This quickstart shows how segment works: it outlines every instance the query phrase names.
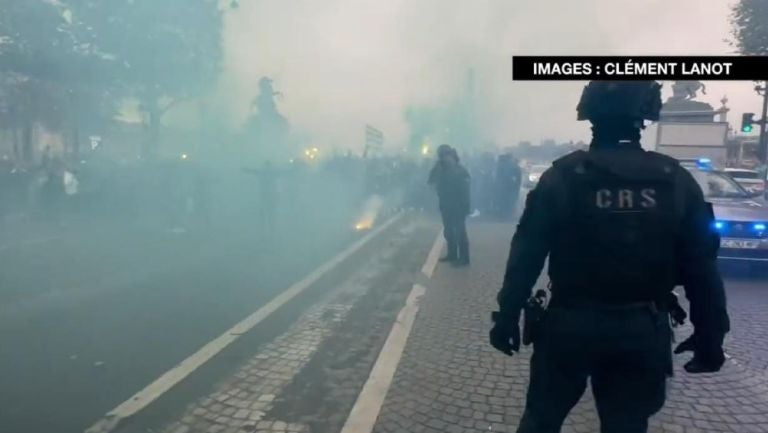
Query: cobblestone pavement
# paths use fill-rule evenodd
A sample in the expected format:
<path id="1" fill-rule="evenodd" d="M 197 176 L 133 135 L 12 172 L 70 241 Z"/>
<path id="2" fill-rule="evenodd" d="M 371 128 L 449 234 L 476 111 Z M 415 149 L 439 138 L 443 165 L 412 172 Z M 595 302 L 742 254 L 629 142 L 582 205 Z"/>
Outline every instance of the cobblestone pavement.
<path id="1" fill-rule="evenodd" d="M 306 433 L 320 431 L 314 426 L 318 417 L 336 418 L 334 426 L 340 427 L 365 380 L 373 362 L 413 280 L 413 274 L 398 277 L 403 280 L 402 289 L 382 284 L 382 276 L 391 285 L 393 276 L 406 271 L 398 267 L 403 251 L 410 251 L 405 259 L 414 262 L 413 273 L 423 260 L 434 237 L 433 227 L 418 218 L 397 228 L 389 229 L 387 242 L 323 299 L 311 308 L 282 335 L 263 347 L 250 359 L 236 369 L 231 377 L 216 385 L 212 393 L 191 403 L 180 416 L 160 429 L 163 433 Z M 360 347 L 354 347 L 355 360 L 332 358 L 331 373 L 327 364 L 317 365 L 318 359 L 327 359 L 330 352 L 348 358 L 353 349 L 350 345 L 366 332 L 358 325 L 373 323 L 371 310 L 388 308 L 388 320 L 376 326 L 379 337 L 369 340 L 369 353 L 361 354 Z M 336 383 L 327 395 L 316 395 L 319 389 L 326 390 L 328 384 L 317 384 L 318 378 L 325 375 Z M 356 371 L 357 378 L 350 386 L 349 379 L 355 377 L 346 370 Z M 328 404 L 321 404 L 325 398 Z"/>
<path id="2" fill-rule="evenodd" d="M 424 236 L 423 223 L 396 232 L 387 245 L 308 312 L 286 332 L 237 369 L 230 378 L 214 387 L 214 392 L 190 404 L 183 414 L 160 430 L 164 433 L 338 433 L 365 381 L 387 333 L 429 248 L 412 239 Z M 495 295 L 500 284 L 513 226 L 483 222 L 470 225 L 474 262 L 469 269 L 455 269 L 440 264 L 433 278 L 425 283 L 427 291 L 373 432 L 378 433 L 417 433 L 514 432 L 522 412 L 528 379 L 530 348 L 511 358 L 495 352 L 487 343 L 490 313 L 495 307 Z M 763 282 L 740 280 L 727 282 L 733 328 L 726 345 L 730 357 L 722 372 L 714 375 L 687 375 L 677 366 L 676 376 L 670 381 L 668 401 L 664 410 L 652 419 L 651 433 L 768 432 L 768 383 L 764 315 L 768 302 Z M 598 432 L 598 422 L 589 390 L 567 419 L 562 433 Z M 682 339 L 692 331 L 687 327 L 677 332 Z M 434 235 L 435 227 L 428 228 L 428 238 Z M 406 262 L 414 269 L 401 270 Z M 400 277 L 385 276 L 400 272 Z M 677 358 L 678 365 L 687 358 Z"/>
<path id="3" fill-rule="evenodd" d="M 472 225 L 470 233 L 474 255 L 472 268 L 459 270 L 440 265 L 428 288 L 402 359 L 374 430 L 375 433 L 419 433 L 514 432 L 524 407 L 524 396 L 527 386 L 530 348 L 511 358 L 495 352 L 487 343 L 490 313 L 495 307 L 495 295 L 500 285 L 513 226 L 488 223 Z M 671 380 L 667 406 L 652 421 L 651 433 L 731 432 L 768 432 L 768 378 L 765 374 L 765 300 L 768 295 L 754 292 L 765 284 L 757 283 L 746 288 L 737 284 L 729 284 L 734 331 L 727 342 L 727 350 L 732 357 L 721 372 L 715 375 L 688 375 L 677 366 L 676 376 Z M 595 432 L 600 431 L 589 391 L 567 419 L 563 432 Z M 682 329 L 677 333 L 684 339 L 691 329 Z M 760 301 L 748 301 L 756 296 Z"/>
<path id="4" fill-rule="evenodd" d="M 728 344 L 728 351 L 735 359 L 757 372 L 768 374 L 768 342 L 766 336 L 768 328 L 768 277 L 761 280 L 753 280 L 730 278 L 726 282 L 731 318 L 732 330 Z"/>

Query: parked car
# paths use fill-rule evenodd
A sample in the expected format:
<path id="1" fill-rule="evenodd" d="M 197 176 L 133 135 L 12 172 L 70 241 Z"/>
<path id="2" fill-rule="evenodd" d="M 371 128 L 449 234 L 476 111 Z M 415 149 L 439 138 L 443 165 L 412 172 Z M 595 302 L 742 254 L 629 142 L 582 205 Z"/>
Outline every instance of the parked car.
<path id="1" fill-rule="evenodd" d="M 758 171 L 754 170 L 738 168 L 727 168 L 723 171 L 729 175 L 748 191 L 764 194 L 766 190 L 766 181 L 763 179 Z"/>

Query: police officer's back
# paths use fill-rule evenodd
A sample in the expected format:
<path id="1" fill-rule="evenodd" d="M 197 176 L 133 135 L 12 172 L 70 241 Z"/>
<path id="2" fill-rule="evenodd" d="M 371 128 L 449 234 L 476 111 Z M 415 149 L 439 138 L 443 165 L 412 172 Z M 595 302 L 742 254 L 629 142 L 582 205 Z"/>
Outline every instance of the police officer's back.
<path id="1" fill-rule="evenodd" d="M 580 399 L 590 378 L 604 433 L 630 433 L 647 431 L 648 418 L 664 406 L 666 378 L 672 373 L 670 295 L 677 282 L 684 284 L 696 333 L 679 348 L 693 350 L 694 358 L 684 366 L 690 373 L 718 371 L 724 362 L 722 343 L 729 326 L 723 286 L 715 264 L 719 239 L 713 228 L 714 216 L 694 178 L 672 158 L 642 149 L 639 142 L 643 120 L 658 120 L 661 103 L 659 85 L 654 82 L 592 82 L 586 87 L 578 108 L 579 119 L 593 122 L 593 139 L 590 150 L 572 153 L 556 161 L 528 196 L 525 209 L 512 243 L 503 287 L 498 296 L 500 310 L 495 316 L 496 323 L 490 335 L 493 346 L 510 355 L 520 347 L 519 317 L 548 255 L 552 297 L 548 309 L 536 331 L 527 404 L 518 432 L 558 432 L 569 411 Z"/>

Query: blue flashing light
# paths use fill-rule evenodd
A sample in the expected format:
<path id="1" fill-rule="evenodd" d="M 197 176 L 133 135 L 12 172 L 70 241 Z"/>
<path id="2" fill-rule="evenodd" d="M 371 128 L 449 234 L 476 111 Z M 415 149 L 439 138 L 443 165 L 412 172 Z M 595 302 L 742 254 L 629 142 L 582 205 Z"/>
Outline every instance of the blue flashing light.
<path id="1" fill-rule="evenodd" d="M 753 229 L 757 231 L 761 231 L 761 232 L 766 230 L 766 224 L 764 223 L 756 223 L 753 225 Z"/>
<path id="2" fill-rule="evenodd" d="M 725 223 L 721 221 L 716 221 L 713 225 L 715 229 L 719 231 L 723 229 L 725 227 Z"/>
<path id="3" fill-rule="evenodd" d="M 701 169 L 712 169 L 713 165 L 711 159 L 707 158 L 699 158 L 696 162 L 697 167 Z"/>

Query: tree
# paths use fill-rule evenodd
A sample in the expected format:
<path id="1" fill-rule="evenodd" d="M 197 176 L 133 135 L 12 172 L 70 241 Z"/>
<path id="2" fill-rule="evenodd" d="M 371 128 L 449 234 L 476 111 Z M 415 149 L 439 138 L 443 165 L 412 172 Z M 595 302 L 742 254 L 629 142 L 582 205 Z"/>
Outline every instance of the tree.
<path id="1" fill-rule="evenodd" d="M 147 135 L 143 152 L 149 156 L 156 154 L 163 116 L 177 104 L 202 95 L 218 78 L 221 53 L 222 8 L 217 0 L 69 0 L 68 4 L 72 5 L 74 13 L 94 29 L 94 42 L 100 51 L 115 59 L 120 68 L 116 73 L 115 80 L 125 96 L 137 99 L 144 115 Z"/>
<path id="2" fill-rule="evenodd" d="M 35 124 L 41 124 L 49 129 L 57 131 L 70 130 L 69 148 L 76 153 L 79 140 L 79 114 L 88 104 L 79 101 L 101 101 L 99 80 L 94 78 L 99 69 L 108 66 L 109 60 L 93 49 L 91 28 L 73 17 L 71 10 L 61 1 L 34 1 L 0 0 L 0 9 L 3 13 L 0 17 L 0 90 L 1 100 L 0 126 L 14 131 L 14 137 L 20 137 L 23 157 L 29 162 L 32 157 L 32 129 Z"/>
<path id="3" fill-rule="evenodd" d="M 734 39 L 733 43 L 740 53 L 747 55 L 768 55 L 768 2 L 761 0 L 741 0 L 733 6 L 731 21 Z"/>

